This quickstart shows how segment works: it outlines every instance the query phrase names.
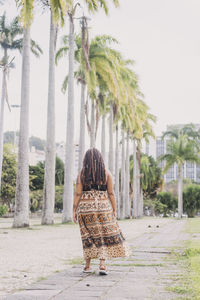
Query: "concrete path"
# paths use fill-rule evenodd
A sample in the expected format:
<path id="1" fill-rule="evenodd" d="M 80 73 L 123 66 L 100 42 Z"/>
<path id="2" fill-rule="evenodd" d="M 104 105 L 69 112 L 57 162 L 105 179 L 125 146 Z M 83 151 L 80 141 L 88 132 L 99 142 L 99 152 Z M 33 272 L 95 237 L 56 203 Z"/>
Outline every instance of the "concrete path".
<path id="1" fill-rule="evenodd" d="M 111 261 L 107 261 L 109 272 L 108 276 L 98 276 L 98 260 L 92 266 L 94 272 L 91 274 L 82 274 L 83 265 L 77 264 L 66 270 L 55 274 L 46 279 L 36 283 L 28 287 L 24 290 L 2 298 L 4 300 L 63 300 L 67 299 L 72 300 L 83 300 L 96 299 L 109 300 L 136 299 L 140 300 L 151 299 L 159 300 L 166 299 L 185 299 L 172 292 L 169 292 L 166 288 L 174 285 L 174 281 L 181 271 L 176 263 L 171 252 L 172 248 L 181 250 L 184 241 L 188 239 L 189 235 L 184 232 L 186 220 L 172 220 L 161 226 L 157 227 L 155 222 L 149 221 L 149 226 L 143 235 L 129 239 L 129 243 L 133 252 L 132 256 L 126 259 L 114 259 Z"/>

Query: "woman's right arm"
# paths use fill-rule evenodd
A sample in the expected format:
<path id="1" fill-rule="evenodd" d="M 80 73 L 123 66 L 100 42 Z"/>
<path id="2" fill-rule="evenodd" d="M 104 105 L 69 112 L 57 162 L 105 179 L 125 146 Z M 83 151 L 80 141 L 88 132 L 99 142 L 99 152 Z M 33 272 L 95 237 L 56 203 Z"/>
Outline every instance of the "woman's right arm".
<path id="1" fill-rule="evenodd" d="M 107 189 L 108 195 L 112 205 L 113 211 L 115 216 L 117 215 L 116 200 L 114 191 L 113 186 L 113 182 L 111 173 L 107 171 Z"/>
<path id="2" fill-rule="evenodd" d="M 77 210 L 78 206 L 82 193 L 82 185 L 80 175 L 78 175 L 76 183 L 76 189 L 74 194 L 73 209 L 73 220 L 76 224 L 77 220 Z"/>

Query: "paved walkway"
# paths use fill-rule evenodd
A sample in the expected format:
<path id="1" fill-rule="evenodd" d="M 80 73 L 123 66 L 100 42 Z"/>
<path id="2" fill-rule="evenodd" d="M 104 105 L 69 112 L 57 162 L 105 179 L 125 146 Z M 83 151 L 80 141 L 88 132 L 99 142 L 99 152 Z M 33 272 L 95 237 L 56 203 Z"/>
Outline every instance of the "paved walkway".
<path id="1" fill-rule="evenodd" d="M 177 294 L 170 292 L 165 288 L 174 285 L 174 281 L 180 272 L 178 265 L 174 263 L 170 252 L 173 246 L 176 250 L 181 247 L 183 241 L 188 239 L 189 235 L 184 232 L 186 220 L 172 220 L 163 226 L 156 226 L 154 222 L 147 232 L 136 238 L 133 238 L 129 243 L 133 252 L 132 256 L 126 259 L 115 259 L 107 262 L 110 275 L 104 276 L 98 276 L 98 261 L 95 261 L 92 267 L 94 271 L 92 274 L 83 274 L 82 271 L 83 266 L 79 264 L 75 265 L 64 271 L 55 274 L 28 287 L 24 290 L 2 298 L 4 300 L 63 300 L 67 299 L 72 300 L 83 300 L 96 299 L 109 300 L 136 299 L 140 300 L 151 299 L 155 300 L 170 299 L 177 299 Z"/>

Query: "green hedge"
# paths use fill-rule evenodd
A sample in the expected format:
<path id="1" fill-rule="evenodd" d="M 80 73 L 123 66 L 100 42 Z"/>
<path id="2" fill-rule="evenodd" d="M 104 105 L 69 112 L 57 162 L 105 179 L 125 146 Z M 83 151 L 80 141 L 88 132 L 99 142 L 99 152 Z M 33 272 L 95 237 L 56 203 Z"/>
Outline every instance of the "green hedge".
<path id="1" fill-rule="evenodd" d="M 200 208 L 200 185 L 195 184 L 191 184 L 187 186 L 186 186 L 183 193 L 183 204 L 184 212 L 186 212 L 189 218 L 190 217 L 194 217 L 197 212 Z"/>
<path id="2" fill-rule="evenodd" d="M 30 210 L 33 212 L 35 212 L 42 209 L 43 194 L 43 190 L 36 190 L 30 192 Z M 64 186 L 56 186 L 55 189 L 55 212 L 57 212 L 63 209 L 63 203 L 62 205 L 63 198 Z"/>
<path id="3" fill-rule="evenodd" d="M 175 213 L 177 206 L 177 200 L 171 193 L 167 192 L 161 192 L 159 193 L 158 193 L 156 198 L 158 203 L 161 203 L 158 205 L 158 209 L 162 209 L 161 210 L 165 217 L 166 216 L 168 215 L 166 214 Z"/>
<path id="4" fill-rule="evenodd" d="M 0 205 L 0 217 L 8 213 L 8 209 L 7 205 Z"/>

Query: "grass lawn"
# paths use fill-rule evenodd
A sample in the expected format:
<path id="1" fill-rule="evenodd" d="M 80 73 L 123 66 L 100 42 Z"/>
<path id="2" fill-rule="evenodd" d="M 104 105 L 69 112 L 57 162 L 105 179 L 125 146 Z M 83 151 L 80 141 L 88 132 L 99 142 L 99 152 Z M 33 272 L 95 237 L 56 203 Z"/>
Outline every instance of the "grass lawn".
<path id="1" fill-rule="evenodd" d="M 187 243 L 185 252 L 186 260 L 187 258 L 189 272 L 188 273 L 189 278 L 192 285 L 192 289 L 194 294 L 194 298 L 196 299 L 200 299 L 200 218 L 195 218 L 191 219 L 188 219 L 186 231 L 187 230 L 188 233 L 191 233 L 192 237 L 190 241 Z"/>

